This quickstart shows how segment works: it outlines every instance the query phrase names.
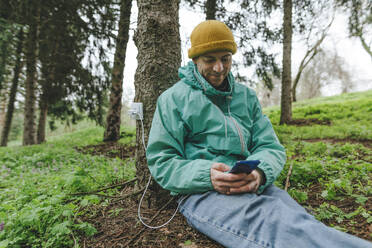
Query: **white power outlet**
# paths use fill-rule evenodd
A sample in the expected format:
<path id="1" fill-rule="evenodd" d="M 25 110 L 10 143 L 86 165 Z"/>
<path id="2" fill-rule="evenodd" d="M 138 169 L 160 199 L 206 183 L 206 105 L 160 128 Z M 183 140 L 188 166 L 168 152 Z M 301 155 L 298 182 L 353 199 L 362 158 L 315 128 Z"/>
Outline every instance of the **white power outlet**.
<path id="1" fill-rule="evenodd" d="M 142 120 L 143 118 L 143 106 L 141 102 L 133 102 L 129 111 L 128 111 L 131 118 L 135 120 Z"/>

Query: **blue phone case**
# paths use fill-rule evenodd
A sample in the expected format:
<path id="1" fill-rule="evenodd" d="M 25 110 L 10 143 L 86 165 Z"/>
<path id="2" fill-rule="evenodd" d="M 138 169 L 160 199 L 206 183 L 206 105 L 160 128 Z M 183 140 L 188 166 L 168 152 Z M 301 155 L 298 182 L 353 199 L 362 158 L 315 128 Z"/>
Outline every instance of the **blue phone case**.
<path id="1" fill-rule="evenodd" d="M 230 173 L 235 173 L 233 174 L 242 173 L 246 173 L 248 174 L 252 172 L 253 170 L 257 168 L 257 167 L 260 162 L 259 160 L 244 160 L 240 161 L 237 161 L 233 167 L 229 172 Z"/>

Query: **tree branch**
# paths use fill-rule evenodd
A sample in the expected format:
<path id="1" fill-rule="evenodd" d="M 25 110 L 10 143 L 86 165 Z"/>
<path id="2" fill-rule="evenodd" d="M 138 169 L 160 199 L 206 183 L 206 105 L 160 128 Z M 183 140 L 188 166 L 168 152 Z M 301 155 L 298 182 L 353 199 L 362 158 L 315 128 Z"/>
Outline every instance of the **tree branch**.
<path id="1" fill-rule="evenodd" d="M 296 89 L 303 71 L 310 62 L 315 56 L 318 52 L 321 44 L 324 40 L 334 20 L 334 16 L 333 16 L 330 22 L 322 32 L 322 34 L 319 40 L 308 50 L 307 51 L 304 57 L 301 62 L 294 81 L 293 83 L 292 90 L 292 100 L 294 101 L 298 100 L 296 98 Z"/>

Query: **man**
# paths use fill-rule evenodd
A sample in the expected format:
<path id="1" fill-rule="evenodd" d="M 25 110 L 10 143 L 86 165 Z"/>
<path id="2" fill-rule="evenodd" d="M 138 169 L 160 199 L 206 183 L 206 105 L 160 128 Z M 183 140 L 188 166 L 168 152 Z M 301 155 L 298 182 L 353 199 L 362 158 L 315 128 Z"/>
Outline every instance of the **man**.
<path id="1" fill-rule="evenodd" d="M 241 84 L 235 83 L 234 78 L 230 71 L 232 62 L 232 56 L 237 49 L 232 33 L 224 23 L 210 19 L 197 25 L 191 35 L 191 47 L 187 53 L 192 60 L 186 66 L 179 69 L 180 81 L 161 95 L 158 100 L 147 147 L 147 157 L 150 171 L 155 180 L 174 195 L 190 195 L 180 202 L 180 210 L 191 226 L 227 247 L 357 247 L 372 247 L 368 242 L 325 226 L 310 215 L 285 192 L 272 185 L 282 169 L 286 159 L 285 150 L 278 140 L 268 118 L 262 114 L 261 107 L 254 91 Z M 227 173 L 237 160 L 260 160 L 258 167 L 249 174 L 243 173 Z"/>

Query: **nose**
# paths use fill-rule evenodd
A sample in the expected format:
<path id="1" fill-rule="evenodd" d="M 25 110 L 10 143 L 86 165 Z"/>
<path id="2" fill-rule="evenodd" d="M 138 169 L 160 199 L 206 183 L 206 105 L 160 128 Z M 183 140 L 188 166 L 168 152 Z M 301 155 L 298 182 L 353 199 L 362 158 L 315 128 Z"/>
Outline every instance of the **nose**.
<path id="1" fill-rule="evenodd" d="M 222 72 L 223 70 L 223 66 L 222 62 L 218 60 L 218 62 L 217 60 L 213 67 L 213 70 L 216 72 Z"/>

